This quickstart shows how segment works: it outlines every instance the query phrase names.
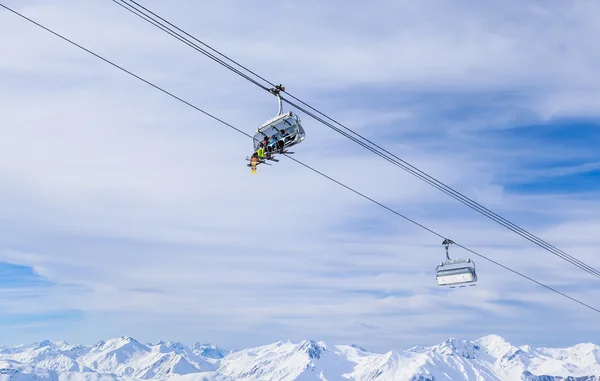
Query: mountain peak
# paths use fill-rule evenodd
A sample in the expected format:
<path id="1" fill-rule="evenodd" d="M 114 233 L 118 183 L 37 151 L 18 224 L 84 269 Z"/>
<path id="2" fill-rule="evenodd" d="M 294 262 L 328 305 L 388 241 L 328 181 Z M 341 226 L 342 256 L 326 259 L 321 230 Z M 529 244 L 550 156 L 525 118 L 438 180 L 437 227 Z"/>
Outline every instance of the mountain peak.
<path id="1" fill-rule="evenodd" d="M 319 359 L 322 353 L 328 350 L 324 342 L 320 342 L 318 343 L 313 340 L 304 340 L 299 343 L 298 350 L 303 351 L 307 353 L 311 359 Z"/>
<path id="2" fill-rule="evenodd" d="M 139 343 L 138 341 L 133 338 L 129 336 L 120 336 L 116 337 L 113 337 L 106 340 L 102 340 L 98 342 L 95 346 L 102 347 L 102 346 L 113 345 L 120 346 L 125 345 L 131 343 Z"/>
<path id="3" fill-rule="evenodd" d="M 228 351 L 215 345 L 212 345 L 208 343 L 196 343 L 192 348 L 193 353 L 203 357 L 214 359 L 221 359 L 227 355 Z"/>
<path id="4" fill-rule="evenodd" d="M 444 355 L 449 356 L 458 356 L 463 357 L 467 359 L 474 359 L 477 357 L 480 347 L 474 343 L 464 340 L 458 340 L 453 337 L 446 340 L 441 344 L 437 346 L 433 347 L 433 352 Z"/>
<path id="5" fill-rule="evenodd" d="M 511 344 L 504 338 L 496 334 L 489 334 L 482 337 L 475 341 L 484 342 L 490 344 L 496 343 L 500 343 L 504 344 L 507 343 Z"/>
<path id="6" fill-rule="evenodd" d="M 181 351 L 185 349 L 185 345 L 178 341 L 174 341 L 176 342 L 167 342 L 168 347 L 173 349 L 176 351 Z"/>
<path id="7" fill-rule="evenodd" d="M 516 352 L 519 349 L 515 347 L 512 344 L 502 337 L 494 334 L 490 334 L 482 337 L 473 342 L 483 347 L 484 347 L 486 352 L 491 355 L 498 357 L 502 357 L 507 355 L 507 354 Z"/>
<path id="8" fill-rule="evenodd" d="M 360 346 L 356 344 L 351 344 L 350 346 L 353 348 L 357 349 L 363 352 L 369 352 L 369 351 L 361 346 Z"/>
<path id="9" fill-rule="evenodd" d="M 109 352 L 119 351 L 122 355 L 129 356 L 139 351 L 150 352 L 151 350 L 147 345 L 142 344 L 133 338 L 128 336 L 121 336 L 105 340 L 107 341 L 102 341 L 93 346 L 92 350 L 96 352 L 104 352 L 111 353 Z"/>
<path id="10" fill-rule="evenodd" d="M 54 345 L 55 344 L 51 341 L 46 339 L 34 344 L 36 348 L 53 347 Z"/>

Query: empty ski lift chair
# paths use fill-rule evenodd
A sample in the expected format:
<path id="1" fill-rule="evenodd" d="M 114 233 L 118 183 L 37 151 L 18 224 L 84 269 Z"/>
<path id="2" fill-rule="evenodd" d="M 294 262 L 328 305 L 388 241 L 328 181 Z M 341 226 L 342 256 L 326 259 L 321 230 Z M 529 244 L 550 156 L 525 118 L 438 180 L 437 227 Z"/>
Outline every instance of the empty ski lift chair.
<path id="1" fill-rule="evenodd" d="M 475 269 L 475 263 L 470 259 L 465 260 L 461 259 L 453 260 L 449 258 L 448 249 L 449 245 L 455 243 L 449 239 L 445 239 L 442 244 L 445 246 L 446 252 L 446 261 L 437 266 L 436 271 L 436 281 L 439 286 L 447 286 L 451 288 L 471 286 L 475 286 L 475 282 L 478 280 Z"/>

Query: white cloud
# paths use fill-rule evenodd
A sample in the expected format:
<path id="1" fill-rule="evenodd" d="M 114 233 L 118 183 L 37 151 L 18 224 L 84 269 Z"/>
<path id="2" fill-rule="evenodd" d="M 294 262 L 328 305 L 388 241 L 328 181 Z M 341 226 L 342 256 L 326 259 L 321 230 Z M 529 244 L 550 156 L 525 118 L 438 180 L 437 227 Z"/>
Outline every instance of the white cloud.
<path id="1" fill-rule="evenodd" d="M 441 240 L 286 159 L 251 176 L 243 158 L 249 154 L 250 140 L 4 11 L 0 13 L 0 47 L 7 57 L 0 66 L 0 101 L 5 107 L 0 117 L 0 203 L 3 223 L 21 239 L 0 239 L 0 260 L 32 267 L 56 286 L 37 290 L 39 303 L 20 301 L 22 292 L 4 288 L 0 301 L 11 314 L 77 309 L 86 313 L 80 326 L 64 339 L 94 341 L 101 335 L 126 334 L 149 340 L 194 334 L 238 346 L 304 334 L 317 338 L 358 338 L 364 346 L 396 347 L 452 335 L 483 335 L 506 326 L 506 337 L 517 342 L 526 328 L 545 336 L 536 319 L 551 313 L 563 322 L 570 317 L 559 309 L 576 310 L 591 333 L 598 334 L 586 310 L 474 256 L 482 280 L 476 288 L 447 292 L 436 289 L 433 270 L 444 257 Z M 519 163 L 518 158 L 547 159 L 548 152 L 530 147 L 507 150 L 506 140 L 488 142 L 477 135 L 482 120 L 487 127 L 507 124 L 524 109 L 543 119 L 572 102 L 561 97 L 575 90 L 590 98 L 598 88 L 595 80 L 582 81 L 598 58 L 588 41 L 594 41 L 593 10 L 556 4 L 525 8 L 514 2 L 489 9 L 389 2 L 380 8 L 353 4 L 357 12 L 340 12 L 337 4 L 276 2 L 258 7 L 231 1 L 217 5 L 181 7 L 148 2 L 149 7 L 257 71 L 284 83 L 291 92 L 370 136 L 392 136 L 383 146 L 419 168 L 506 216 L 526 215 L 513 221 L 594 266 L 599 204 L 575 195 L 526 195 L 507 189 L 503 179 L 530 175 Z M 7 3 L 47 25 L 170 90 L 249 133 L 275 113 L 275 101 L 187 47 L 163 35 L 113 4 L 66 1 L 52 5 Z M 296 150 L 297 158 L 467 246 L 534 277 L 572 287 L 594 287 L 580 271 L 463 206 L 410 175 L 338 137 L 302 114 L 308 136 Z M 521 94 L 518 112 L 510 111 L 517 100 L 507 99 L 498 112 L 482 112 L 465 125 L 445 114 L 485 93 L 510 90 Z M 540 311 L 494 303 L 498 298 L 541 304 Z M 444 105 L 445 98 L 429 98 L 428 92 L 467 95 Z M 561 37 L 567 62 L 556 61 L 557 35 Z M 399 92 L 403 92 L 398 105 L 381 94 Z M 597 295 L 574 290 L 592 304 Z M 542 177 L 557 172 L 543 168 L 532 175 Z M 579 147 L 563 151 L 580 159 Z M 100 321 L 105 325 L 97 330 L 81 333 Z M 473 106 L 489 107 L 493 96 Z M 470 255 L 457 248 L 452 256 Z M 11 340 L 26 336 L 22 329 Z M 590 108 L 574 111 L 590 114 Z"/>

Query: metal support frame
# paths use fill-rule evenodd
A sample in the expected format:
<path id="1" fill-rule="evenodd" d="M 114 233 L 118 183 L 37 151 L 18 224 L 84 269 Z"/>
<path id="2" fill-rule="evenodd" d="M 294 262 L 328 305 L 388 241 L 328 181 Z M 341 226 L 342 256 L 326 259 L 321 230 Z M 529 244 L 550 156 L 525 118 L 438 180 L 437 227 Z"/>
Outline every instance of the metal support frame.
<path id="1" fill-rule="evenodd" d="M 269 89 L 270 92 L 275 95 L 278 99 L 278 106 L 279 104 L 278 112 L 277 116 L 280 116 L 282 112 L 282 100 L 280 95 L 280 91 L 285 91 L 285 87 L 281 84 L 276 86 L 273 88 Z"/>
<path id="2" fill-rule="evenodd" d="M 452 261 L 449 255 L 448 249 L 450 244 L 454 244 L 454 242 L 453 241 L 449 239 L 445 239 L 442 244 L 445 246 L 446 254 L 447 261 Z"/>

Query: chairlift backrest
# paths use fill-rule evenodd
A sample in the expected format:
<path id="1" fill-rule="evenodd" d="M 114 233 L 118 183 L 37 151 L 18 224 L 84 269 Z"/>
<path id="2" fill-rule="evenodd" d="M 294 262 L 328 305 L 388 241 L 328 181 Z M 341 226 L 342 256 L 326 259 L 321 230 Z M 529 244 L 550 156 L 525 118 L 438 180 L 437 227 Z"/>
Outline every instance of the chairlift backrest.
<path id="1" fill-rule="evenodd" d="M 474 276 L 475 276 L 475 273 L 473 269 L 469 267 L 462 267 L 458 268 L 442 269 L 437 271 L 437 276 L 445 275 L 443 276 L 454 275 L 466 274 L 468 273 Z"/>
<path id="2" fill-rule="evenodd" d="M 436 269 L 436 280 L 439 286 L 451 286 L 477 282 L 477 276 L 475 268 L 475 263 L 469 259 L 465 260 L 451 260 L 440 264 Z"/>

